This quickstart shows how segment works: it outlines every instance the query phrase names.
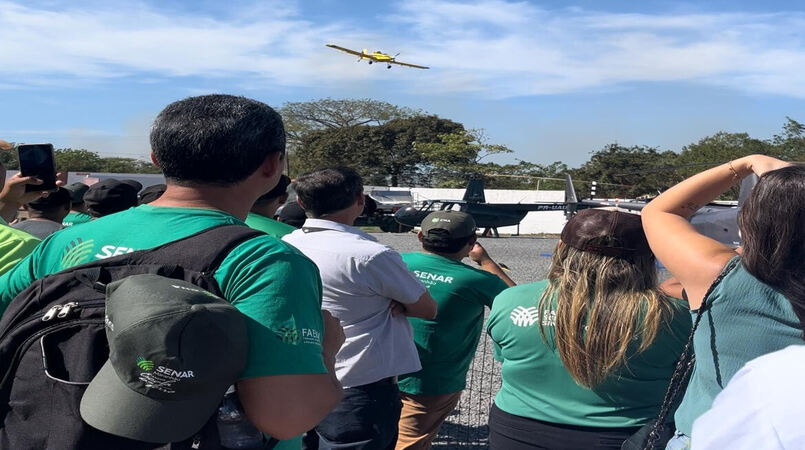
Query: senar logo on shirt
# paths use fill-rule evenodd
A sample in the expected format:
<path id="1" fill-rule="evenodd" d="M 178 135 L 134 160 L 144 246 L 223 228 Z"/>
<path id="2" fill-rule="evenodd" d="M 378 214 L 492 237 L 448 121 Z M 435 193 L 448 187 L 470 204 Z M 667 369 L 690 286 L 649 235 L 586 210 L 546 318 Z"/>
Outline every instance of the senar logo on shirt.
<path id="1" fill-rule="evenodd" d="M 101 247 L 101 252 L 95 255 L 95 258 L 103 259 L 124 254 L 131 253 L 135 251 L 135 249 L 126 247 L 110 245 L 106 245 Z"/>
<path id="2" fill-rule="evenodd" d="M 440 282 L 450 284 L 452 284 L 454 278 L 452 277 L 431 273 L 422 271 L 414 270 L 414 274 L 425 284 L 432 285 L 436 282 Z"/>
<path id="3" fill-rule="evenodd" d="M 510 313 L 510 317 L 515 326 L 526 327 L 531 326 L 538 322 L 539 314 L 539 310 L 535 307 L 528 307 L 518 306 Z"/>
<path id="4" fill-rule="evenodd" d="M 77 238 L 69 243 L 66 247 L 60 263 L 60 267 L 62 270 L 84 263 L 92 252 L 94 245 L 94 240 L 90 239 L 85 241 L 81 238 Z"/>

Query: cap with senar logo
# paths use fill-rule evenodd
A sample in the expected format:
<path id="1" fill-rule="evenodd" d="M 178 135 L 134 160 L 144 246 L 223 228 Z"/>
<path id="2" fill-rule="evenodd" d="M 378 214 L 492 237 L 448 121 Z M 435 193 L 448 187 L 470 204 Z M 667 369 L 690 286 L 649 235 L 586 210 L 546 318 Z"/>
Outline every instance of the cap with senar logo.
<path id="1" fill-rule="evenodd" d="M 451 239 L 463 238 L 474 234 L 477 228 L 473 217 L 469 214 L 458 211 L 437 211 L 429 214 L 423 219 L 420 226 L 423 235 L 427 236 L 432 231 L 437 230 L 441 230 Z"/>
<path id="2" fill-rule="evenodd" d="M 226 301 L 190 283 L 150 274 L 131 276 L 107 286 L 106 319 L 106 333 L 110 351 L 109 358 L 87 388 L 80 405 L 81 416 L 90 425 L 102 431 L 127 438 L 156 443 L 174 442 L 189 438 L 203 427 L 221 401 L 228 387 L 236 381 L 246 364 L 248 345 L 245 319 L 242 314 Z"/>

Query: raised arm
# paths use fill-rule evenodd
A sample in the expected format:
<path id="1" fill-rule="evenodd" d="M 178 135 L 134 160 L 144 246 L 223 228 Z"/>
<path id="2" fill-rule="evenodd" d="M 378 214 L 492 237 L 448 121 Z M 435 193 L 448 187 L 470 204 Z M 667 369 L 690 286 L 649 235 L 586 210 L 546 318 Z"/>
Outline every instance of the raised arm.
<path id="1" fill-rule="evenodd" d="M 773 158 L 761 155 L 750 155 L 710 169 L 685 180 L 666 191 L 649 203 L 641 212 L 644 229 L 652 250 L 656 256 L 683 286 L 687 294 L 691 309 L 698 309 L 706 291 L 729 260 L 737 254 L 733 249 L 697 232 L 688 220 L 697 210 L 711 201 L 747 175 L 754 173 L 760 176 L 767 171 L 783 167 L 790 164 Z"/>
<path id="2" fill-rule="evenodd" d="M 476 242 L 468 255 L 470 259 L 478 264 L 481 268 L 483 270 L 497 276 L 509 287 L 515 286 L 516 284 L 488 254 L 480 243 Z"/>

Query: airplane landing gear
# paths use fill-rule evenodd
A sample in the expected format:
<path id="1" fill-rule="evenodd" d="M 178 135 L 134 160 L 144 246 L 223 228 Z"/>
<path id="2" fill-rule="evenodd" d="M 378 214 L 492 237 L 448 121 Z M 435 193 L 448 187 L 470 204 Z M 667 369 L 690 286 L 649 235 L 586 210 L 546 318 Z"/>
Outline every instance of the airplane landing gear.
<path id="1" fill-rule="evenodd" d="M 391 69 L 393 67 L 391 65 L 387 65 L 387 69 Z"/>
<path id="2" fill-rule="evenodd" d="M 373 64 L 373 62 L 374 61 L 370 60 L 368 62 L 369 65 Z"/>

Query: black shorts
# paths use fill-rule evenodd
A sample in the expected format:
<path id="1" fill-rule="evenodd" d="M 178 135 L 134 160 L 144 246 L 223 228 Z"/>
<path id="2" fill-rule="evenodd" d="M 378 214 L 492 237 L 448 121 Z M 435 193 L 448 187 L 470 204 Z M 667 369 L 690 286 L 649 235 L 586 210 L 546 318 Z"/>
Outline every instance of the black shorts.
<path id="1" fill-rule="evenodd" d="M 510 414 L 503 411 L 493 404 L 490 411 L 489 422 L 490 435 L 489 436 L 490 450 L 517 450 L 546 449 L 569 450 L 574 449 L 619 450 L 624 441 L 641 428 L 639 427 L 615 428 L 597 428 L 555 424 Z"/>

